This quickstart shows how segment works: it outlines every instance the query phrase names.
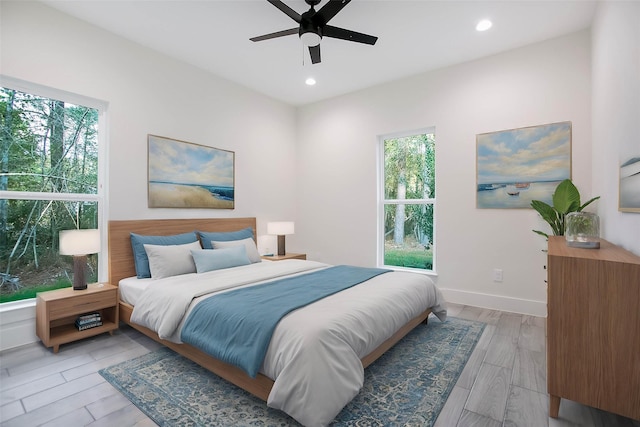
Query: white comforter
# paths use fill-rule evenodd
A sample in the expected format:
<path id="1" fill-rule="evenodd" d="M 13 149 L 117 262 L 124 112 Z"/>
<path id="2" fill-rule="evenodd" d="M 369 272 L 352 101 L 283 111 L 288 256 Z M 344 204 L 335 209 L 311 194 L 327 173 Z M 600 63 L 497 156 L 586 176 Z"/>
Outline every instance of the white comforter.
<path id="1" fill-rule="evenodd" d="M 364 375 L 361 359 L 372 351 L 410 320 L 429 308 L 443 321 L 446 316 L 443 298 L 429 277 L 425 275 L 405 272 L 393 272 L 374 277 L 366 282 L 325 298 L 289 314 L 280 321 L 273 336 L 260 372 L 275 381 L 268 399 L 268 406 L 282 410 L 305 426 L 327 426 L 346 404 L 356 396 L 363 385 Z M 326 267 L 328 265 L 311 261 L 288 260 L 276 262 L 265 262 L 213 272 L 172 277 L 156 281 L 143 292 L 135 305 L 131 320 L 155 331 L 163 338 L 179 342 L 179 330 L 191 308 L 208 292 L 217 292 L 252 283 Z"/>

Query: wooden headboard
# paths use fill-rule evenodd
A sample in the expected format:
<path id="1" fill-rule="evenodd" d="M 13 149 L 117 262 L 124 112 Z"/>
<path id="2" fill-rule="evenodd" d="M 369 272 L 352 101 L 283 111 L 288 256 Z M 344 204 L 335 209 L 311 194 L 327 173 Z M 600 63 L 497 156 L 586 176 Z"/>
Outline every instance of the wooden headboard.
<path id="1" fill-rule="evenodd" d="M 144 235 L 170 235 L 188 232 L 197 230 L 202 231 L 209 231 L 226 232 L 240 230 L 252 226 L 254 237 L 257 236 L 256 229 L 256 217 L 246 218 L 223 218 L 201 219 L 161 219 L 139 220 L 125 220 L 109 221 L 108 232 L 109 267 L 109 278 L 110 284 L 117 286 L 120 280 L 127 277 L 131 277 L 136 275 L 130 236 L 131 232 Z"/>

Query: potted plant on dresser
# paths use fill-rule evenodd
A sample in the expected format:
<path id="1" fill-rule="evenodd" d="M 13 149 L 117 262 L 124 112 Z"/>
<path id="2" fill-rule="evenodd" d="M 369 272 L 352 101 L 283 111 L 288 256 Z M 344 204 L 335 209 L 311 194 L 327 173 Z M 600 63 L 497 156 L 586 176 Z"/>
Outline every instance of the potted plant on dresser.
<path id="1" fill-rule="evenodd" d="M 559 183 L 552 196 L 553 206 L 539 200 L 532 200 L 531 205 L 551 227 L 554 235 L 564 235 L 566 226 L 566 215 L 573 212 L 582 212 L 584 208 L 601 197 L 598 196 L 593 198 L 581 205 L 580 194 L 577 188 L 570 179 L 566 179 Z M 542 231 L 536 230 L 532 230 L 536 233 L 548 238 L 548 234 Z"/>

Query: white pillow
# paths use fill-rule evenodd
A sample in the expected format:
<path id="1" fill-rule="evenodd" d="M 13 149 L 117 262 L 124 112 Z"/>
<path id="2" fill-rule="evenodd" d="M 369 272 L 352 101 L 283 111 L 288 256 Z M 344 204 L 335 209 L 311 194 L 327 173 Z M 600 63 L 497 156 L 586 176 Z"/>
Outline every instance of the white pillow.
<path id="1" fill-rule="evenodd" d="M 255 241 L 251 238 L 245 238 L 247 239 L 228 241 L 211 241 L 214 250 L 218 249 L 227 248 L 231 247 L 244 245 L 246 249 L 246 253 L 251 263 L 261 262 L 261 258 L 259 253 L 257 249 Z"/>
<path id="2" fill-rule="evenodd" d="M 158 245 L 144 244 L 145 251 L 149 260 L 149 265 L 152 278 L 157 279 L 196 272 L 196 267 L 193 258 L 191 254 L 191 250 L 202 249 L 199 242 L 177 245 Z"/>
<path id="3" fill-rule="evenodd" d="M 228 248 L 213 250 L 206 249 L 192 250 L 191 253 L 195 262 L 197 273 L 202 273 L 214 270 L 222 269 L 245 265 L 252 264 L 246 253 L 246 249 L 244 245 L 239 245 L 237 246 Z"/>

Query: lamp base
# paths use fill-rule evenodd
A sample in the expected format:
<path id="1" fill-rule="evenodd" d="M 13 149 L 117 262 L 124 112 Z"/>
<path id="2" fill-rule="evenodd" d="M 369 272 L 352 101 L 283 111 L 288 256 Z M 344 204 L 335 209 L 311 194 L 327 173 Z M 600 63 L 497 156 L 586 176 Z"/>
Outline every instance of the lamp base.
<path id="1" fill-rule="evenodd" d="M 286 254 L 285 245 L 285 235 L 278 235 L 278 252 L 277 252 L 279 256 L 283 256 Z"/>
<path id="2" fill-rule="evenodd" d="M 74 271 L 73 290 L 83 290 L 87 289 L 87 285 L 85 275 L 86 268 L 87 262 L 87 255 L 73 255 L 74 263 Z"/>

